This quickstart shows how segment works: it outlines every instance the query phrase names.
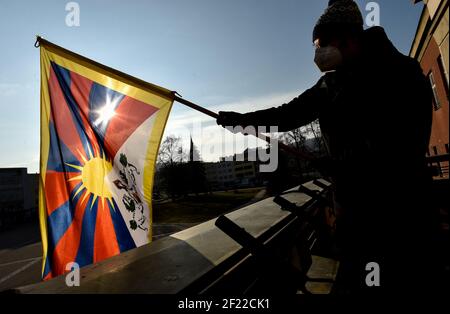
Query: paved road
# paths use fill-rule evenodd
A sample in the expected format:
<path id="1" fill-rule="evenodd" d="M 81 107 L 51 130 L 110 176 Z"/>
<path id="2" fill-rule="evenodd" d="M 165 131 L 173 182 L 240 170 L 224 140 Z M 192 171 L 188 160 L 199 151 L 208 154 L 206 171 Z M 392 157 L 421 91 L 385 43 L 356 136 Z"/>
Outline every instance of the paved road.
<path id="1" fill-rule="evenodd" d="M 40 281 L 41 259 L 42 252 L 40 240 L 40 236 L 38 222 L 29 222 L 19 226 L 11 230 L 4 231 L 0 233 L 0 291 L 5 289 Z"/>
<path id="2" fill-rule="evenodd" d="M 42 262 L 42 252 L 38 222 L 23 224 L 12 230 L 5 231 L 0 233 L 0 291 L 33 283 L 39 282 L 40 278 Z M 175 224 L 154 224 L 153 229 L 154 240 L 161 238 L 190 227 L 196 225 L 191 223 L 179 223 Z"/>

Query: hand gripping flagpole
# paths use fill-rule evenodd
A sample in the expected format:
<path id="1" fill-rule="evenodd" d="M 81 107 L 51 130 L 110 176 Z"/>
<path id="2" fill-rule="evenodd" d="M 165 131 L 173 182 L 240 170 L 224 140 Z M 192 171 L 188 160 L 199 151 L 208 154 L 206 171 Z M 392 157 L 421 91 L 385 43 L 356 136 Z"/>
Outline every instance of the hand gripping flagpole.
<path id="1" fill-rule="evenodd" d="M 220 116 L 216 113 L 203 107 L 191 102 L 176 95 L 178 93 L 174 91 L 174 100 L 189 107 L 205 114 L 215 119 L 216 119 Z M 278 146 L 284 151 L 304 160 L 311 160 L 316 159 L 308 153 L 303 152 L 293 148 L 277 140 L 274 141 L 278 141 Z M 274 139 L 264 134 L 260 133 L 252 134 L 258 138 L 264 140 L 270 144 Z"/>

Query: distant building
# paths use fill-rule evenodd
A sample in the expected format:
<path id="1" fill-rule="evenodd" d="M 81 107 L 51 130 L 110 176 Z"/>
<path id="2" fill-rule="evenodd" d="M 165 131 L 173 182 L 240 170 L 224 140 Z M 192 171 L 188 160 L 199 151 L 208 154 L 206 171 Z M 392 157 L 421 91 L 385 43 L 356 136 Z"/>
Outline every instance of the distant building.
<path id="1" fill-rule="evenodd" d="M 227 188 L 232 187 L 236 179 L 234 173 L 234 161 L 222 161 L 220 162 L 208 162 L 204 163 L 205 174 L 207 182 L 213 190 Z"/>
<path id="2" fill-rule="evenodd" d="M 258 167 L 256 162 L 252 161 L 225 161 L 223 160 L 219 162 L 210 162 L 204 163 L 205 174 L 208 183 L 213 190 L 233 188 L 250 187 L 261 185 L 262 183 L 258 175 Z"/>
<path id="3" fill-rule="evenodd" d="M 32 218 L 37 211 L 38 205 L 38 174 L 28 174 L 26 168 L 0 168 L 0 228 L 3 228 L 8 225 Z"/>
<path id="4" fill-rule="evenodd" d="M 448 0 L 413 0 L 413 3 L 423 2 L 424 6 L 410 52 L 410 56 L 419 61 L 422 67 L 424 74 L 426 75 L 433 90 L 433 126 L 428 155 L 433 156 L 447 154 L 449 153 L 449 11 Z"/>
<path id="5" fill-rule="evenodd" d="M 221 162 L 210 162 L 204 163 L 205 174 L 208 182 L 212 189 L 224 189 L 231 188 L 250 187 L 262 185 L 262 181 L 259 175 L 259 162 L 255 161 L 248 161 L 248 149 L 243 154 L 235 155 L 233 156 L 233 160 L 228 160 L 232 158 L 221 158 Z"/>

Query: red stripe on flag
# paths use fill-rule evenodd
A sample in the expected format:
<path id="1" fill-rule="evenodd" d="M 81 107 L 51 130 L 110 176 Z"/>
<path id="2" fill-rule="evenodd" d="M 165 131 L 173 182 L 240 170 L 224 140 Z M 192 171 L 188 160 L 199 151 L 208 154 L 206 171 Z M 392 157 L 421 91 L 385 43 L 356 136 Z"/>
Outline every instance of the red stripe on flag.
<path id="1" fill-rule="evenodd" d="M 52 278 L 53 278 L 52 272 L 50 271 L 43 279 L 43 281 L 46 281 Z"/>
<path id="2" fill-rule="evenodd" d="M 91 89 L 93 82 L 90 80 L 74 72 L 70 72 L 71 74 L 71 91 L 73 96 L 75 100 L 82 112 L 87 119 L 89 112 L 89 98 Z"/>
<path id="3" fill-rule="evenodd" d="M 47 213 L 49 217 L 52 212 L 58 208 L 63 204 L 69 200 L 70 193 L 73 189 L 81 180 L 75 180 L 68 182 L 68 180 L 74 177 L 81 175 L 81 172 L 76 172 L 66 173 L 51 171 L 47 171 L 45 179 L 45 187 L 46 201 Z"/>
<path id="4" fill-rule="evenodd" d="M 106 150 L 109 156 L 115 156 L 117 152 L 130 135 L 147 119 L 159 109 L 130 97 L 126 96 L 122 101 L 116 110 L 116 113 L 110 122 L 106 131 L 104 142 Z"/>
<path id="5" fill-rule="evenodd" d="M 120 250 L 117 241 L 117 239 L 110 213 L 108 202 L 106 199 L 99 199 L 95 231 L 94 246 L 94 263 L 115 255 L 119 254 Z"/>
<path id="6" fill-rule="evenodd" d="M 97 141 L 92 127 L 89 122 L 89 113 L 90 109 L 89 102 L 90 92 L 92 87 L 93 81 L 90 80 L 74 72 L 71 72 L 71 91 L 75 101 L 80 109 L 82 116 L 82 121 L 83 127 L 94 149 L 94 156 L 100 156 L 99 146 Z"/>
<path id="7" fill-rule="evenodd" d="M 50 67 L 49 90 L 51 101 L 52 120 L 53 120 L 58 137 L 62 140 L 75 157 L 80 161 L 82 160 L 80 154 L 85 153 L 82 143 L 79 137 L 78 132 L 74 123 L 72 114 L 67 104 L 55 73 L 52 67 Z"/>
<path id="8" fill-rule="evenodd" d="M 89 195 L 83 200 L 85 194 L 90 192 L 84 191 L 81 196 L 75 208 L 75 216 L 72 223 L 65 233 L 56 246 L 53 254 L 52 265 L 52 274 L 56 276 L 62 274 L 66 272 L 65 268 L 68 263 L 75 261 L 79 247 L 80 237 L 81 239 L 83 217 L 85 212 L 86 207 L 89 199 Z"/>

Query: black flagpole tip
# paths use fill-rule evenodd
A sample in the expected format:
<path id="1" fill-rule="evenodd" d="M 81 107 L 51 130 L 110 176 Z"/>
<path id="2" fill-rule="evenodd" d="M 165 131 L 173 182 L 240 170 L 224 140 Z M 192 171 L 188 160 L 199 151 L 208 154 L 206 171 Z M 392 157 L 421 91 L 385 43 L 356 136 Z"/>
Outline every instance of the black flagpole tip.
<path id="1" fill-rule="evenodd" d="M 40 45 L 40 40 L 43 38 L 39 35 L 36 35 L 36 40 L 34 46 L 34 47 L 38 48 Z"/>

